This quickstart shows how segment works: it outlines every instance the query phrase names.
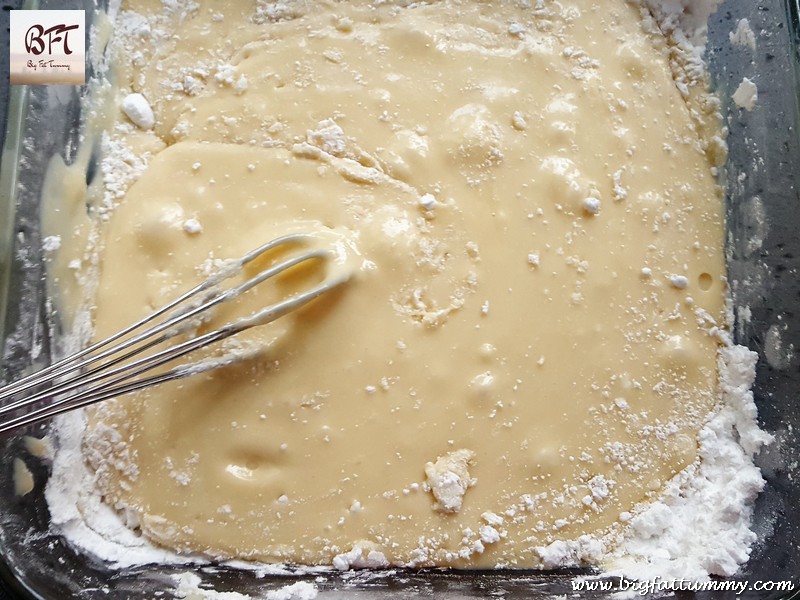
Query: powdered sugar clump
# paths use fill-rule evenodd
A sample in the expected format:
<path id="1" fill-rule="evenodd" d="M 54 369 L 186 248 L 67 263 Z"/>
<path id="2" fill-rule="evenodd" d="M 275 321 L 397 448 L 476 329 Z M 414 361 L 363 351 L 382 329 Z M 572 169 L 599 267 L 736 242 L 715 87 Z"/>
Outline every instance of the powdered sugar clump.
<path id="1" fill-rule="evenodd" d="M 756 48 L 756 42 L 755 35 L 747 19 L 740 19 L 735 30 L 729 34 L 730 43 L 737 46 L 747 47 L 754 51 Z"/>
<path id="2" fill-rule="evenodd" d="M 343 129 L 332 119 L 326 119 L 319 122 L 317 129 L 308 131 L 307 136 L 307 142 L 334 156 L 341 156 L 345 153 L 346 147 L 346 138 Z"/>
<path id="3" fill-rule="evenodd" d="M 332 563 L 335 568 L 343 571 L 352 568 L 384 568 L 390 565 L 384 554 L 378 550 L 376 544 L 366 541 L 354 545 L 350 551 L 336 555 L 333 559 Z"/>
<path id="4" fill-rule="evenodd" d="M 60 236 L 56 235 L 46 236 L 42 241 L 42 250 L 46 253 L 51 253 L 57 251 L 61 246 L 62 241 Z"/>
<path id="5" fill-rule="evenodd" d="M 474 452 L 464 449 L 460 449 L 449 453 L 437 459 L 435 463 L 429 462 L 425 465 L 425 471 L 427 478 L 427 484 L 436 500 L 435 509 L 448 514 L 460 511 L 464 495 L 467 489 L 476 483 L 470 476 L 468 470 L 468 465 L 474 458 Z"/>
<path id="6" fill-rule="evenodd" d="M 745 76 L 732 96 L 733 102 L 739 107 L 751 111 L 754 109 L 758 98 L 758 92 L 756 84 Z"/>
<path id="7" fill-rule="evenodd" d="M 200 577 L 195 574 L 190 572 L 186 572 L 172 577 L 177 585 L 175 593 L 178 598 L 187 598 L 193 600 L 251 600 L 251 596 L 235 592 L 219 592 L 199 587 L 201 583 Z M 285 600 L 292 600 L 291 597 Z"/>
<path id="8" fill-rule="evenodd" d="M 550 569 L 587 564 L 598 564 L 604 555 L 605 547 L 604 541 L 588 535 L 584 535 L 575 540 L 564 541 L 560 540 L 552 543 L 547 546 L 537 547 L 535 551 L 541 560 L 543 568 Z"/>
<path id="9" fill-rule="evenodd" d="M 201 233 L 203 230 L 201 224 L 197 218 L 192 217 L 188 219 L 183 222 L 183 228 L 185 232 L 191 235 L 195 235 Z"/>
<path id="10" fill-rule="evenodd" d="M 317 588 L 314 584 L 302 581 L 285 586 L 281 589 L 268 592 L 266 596 L 267 600 L 314 600 L 318 594 Z"/>
<path id="11" fill-rule="evenodd" d="M 133 93 L 126 96 L 121 103 L 121 109 L 130 120 L 139 128 L 145 130 L 151 129 L 155 123 L 155 117 L 149 102 L 141 93 Z"/>

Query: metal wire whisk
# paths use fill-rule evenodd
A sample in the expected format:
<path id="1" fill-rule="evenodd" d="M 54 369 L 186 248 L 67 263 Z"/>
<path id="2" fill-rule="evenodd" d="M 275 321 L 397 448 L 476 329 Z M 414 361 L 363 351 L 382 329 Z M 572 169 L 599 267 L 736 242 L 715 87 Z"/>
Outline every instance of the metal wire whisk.
<path id="1" fill-rule="evenodd" d="M 104 339 L 41 370 L 0 388 L 0 435 L 65 412 L 162 383 L 200 373 L 235 362 L 242 357 L 230 355 L 177 366 L 157 374 L 144 376 L 148 372 L 187 354 L 255 326 L 269 323 L 343 284 L 350 278 L 350 272 L 344 268 L 332 269 L 334 254 L 330 249 L 306 248 L 317 239 L 307 234 L 291 234 L 274 239 L 237 260 L 231 261 L 218 273 L 145 318 Z M 326 261 L 326 277 L 318 284 L 209 332 L 139 358 L 135 358 L 143 352 L 193 328 L 213 307 L 233 299 L 265 281 L 300 265 L 316 261 Z M 237 287 L 222 288 L 220 284 L 240 272 L 244 266 L 271 251 L 280 250 L 282 246 L 306 246 L 303 251 L 274 262 Z"/>

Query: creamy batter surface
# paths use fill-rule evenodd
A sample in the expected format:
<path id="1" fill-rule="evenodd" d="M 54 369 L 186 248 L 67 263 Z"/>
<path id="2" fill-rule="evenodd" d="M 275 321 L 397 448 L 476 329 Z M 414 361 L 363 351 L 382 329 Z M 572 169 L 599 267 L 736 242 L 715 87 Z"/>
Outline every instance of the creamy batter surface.
<path id="1" fill-rule="evenodd" d="M 667 480 L 696 459 L 697 432 L 716 404 L 716 340 L 709 330 L 723 312 L 722 209 L 702 120 L 675 83 L 668 44 L 634 3 L 619 0 L 524 3 L 445 0 L 429 3 L 200 1 L 188 9 L 132 0 L 118 19 L 118 33 L 126 41 L 116 74 L 120 100 L 138 92 L 153 106 L 154 127 L 134 112 L 137 128 L 119 113 L 125 144 L 149 163 L 109 216 L 94 315 L 98 339 L 140 318 L 202 280 L 218 266 L 287 231 L 338 231 L 348 240 L 355 273 L 347 286 L 273 325 L 252 331 L 226 348 L 263 348 L 258 358 L 104 404 L 92 412 L 84 449 L 106 499 L 156 544 L 203 555 L 338 566 L 422 565 L 531 567 L 542 565 L 542 547 L 622 528 L 637 503 L 654 498 Z M 254 311 L 292 280 L 274 290 L 245 295 L 233 310 Z M 204 329 L 229 320 L 232 311 L 219 311 Z"/>

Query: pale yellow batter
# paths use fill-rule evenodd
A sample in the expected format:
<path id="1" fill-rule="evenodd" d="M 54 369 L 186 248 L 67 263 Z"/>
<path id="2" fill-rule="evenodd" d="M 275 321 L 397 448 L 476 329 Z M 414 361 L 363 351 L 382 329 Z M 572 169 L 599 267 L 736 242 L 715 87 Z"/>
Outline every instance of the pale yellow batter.
<path id="1" fill-rule="evenodd" d="M 644 31 L 638 6 L 621 0 L 520 3 L 445 0 L 431 4 L 201 1 L 195 11 L 161 13 L 161 4 L 135 0 L 128 7 L 149 19 L 122 14 L 120 29 L 126 40 L 119 73 L 120 98 L 137 91 L 152 103 L 156 127 L 125 137 L 135 154 L 152 153 L 148 167 L 126 193 L 107 225 L 95 319 L 97 338 L 138 319 L 206 277 L 219 259 L 233 258 L 288 230 L 343 230 L 357 250 L 353 281 L 307 309 L 247 335 L 244 343 L 267 347 L 261 358 L 104 404 L 94 411 L 85 450 L 108 502 L 135 515 L 143 534 L 163 546 L 212 556 L 337 565 L 539 566 L 538 547 L 606 531 L 696 457 L 696 432 L 715 405 L 716 343 L 702 314 L 720 318 L 724 296 L 721 203 L 697 120 L 674 83 L 665 40 Z M 246 295 L 237 311 L 255 310 L 267 295 Z"/>

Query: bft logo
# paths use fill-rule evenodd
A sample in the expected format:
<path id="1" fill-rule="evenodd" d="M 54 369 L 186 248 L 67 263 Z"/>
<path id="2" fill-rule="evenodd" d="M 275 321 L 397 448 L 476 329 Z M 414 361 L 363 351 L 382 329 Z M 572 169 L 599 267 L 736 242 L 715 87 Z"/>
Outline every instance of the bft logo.
<path id="1" fill-rule="evenodd" d="M 35 55 L 41 55 L 47 49 L 48 56 L 53 54 L 53 44 L 61 43 L 63 54 L 70 55 L 74 52 L 69 47 L 68 35 L 71 30 L 75 30 L 81 27 L 77 24 L 73 25 L 59 24 L 45 30 L 43 26 L 37 24 L 30 27 L 26 33 L 25 40 L 26 51 Z M 45 36 L 46 36 L 47 45 L 45 47 Z"/>
<path id="2" fill-rule="evenodd" d="M 85 10 L 18 10 L 10 13 L 10 84 L 85 84 Z"/>

